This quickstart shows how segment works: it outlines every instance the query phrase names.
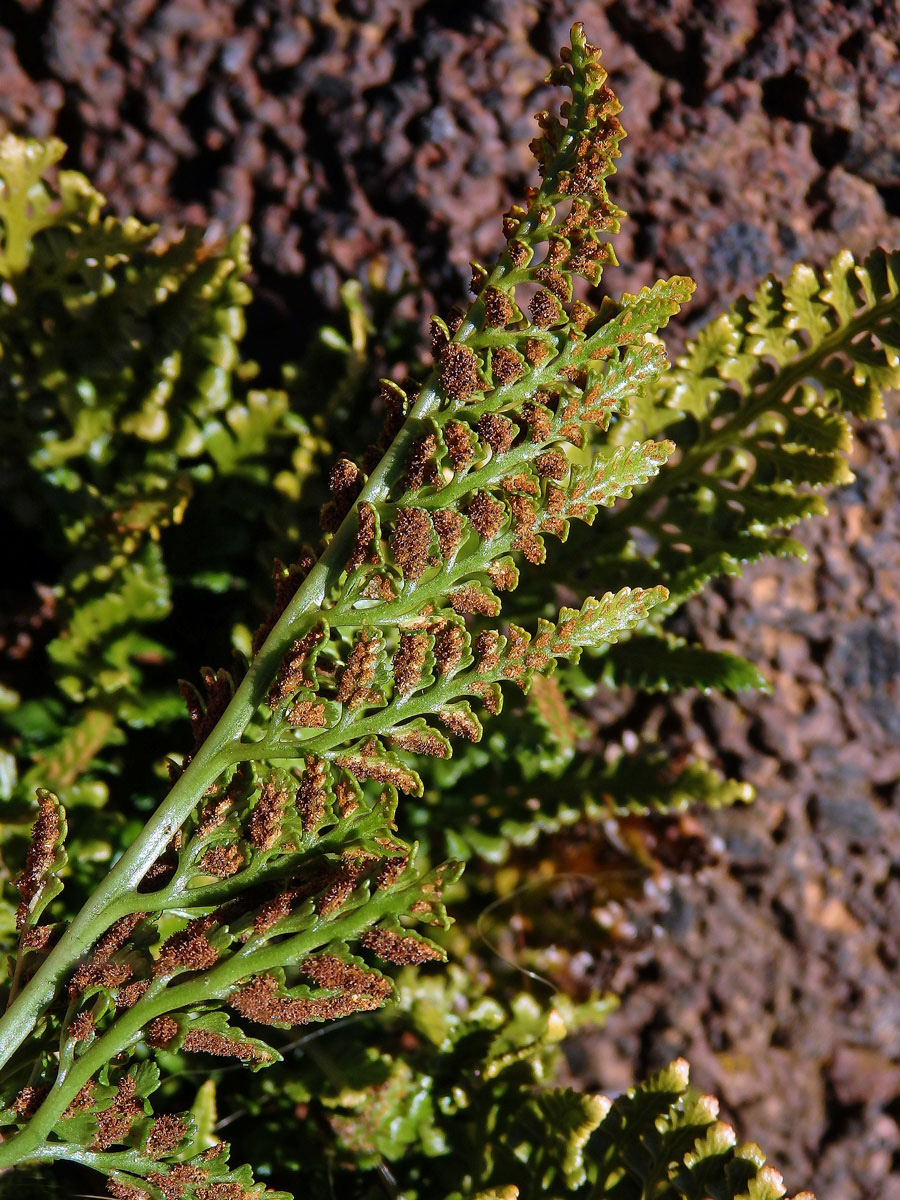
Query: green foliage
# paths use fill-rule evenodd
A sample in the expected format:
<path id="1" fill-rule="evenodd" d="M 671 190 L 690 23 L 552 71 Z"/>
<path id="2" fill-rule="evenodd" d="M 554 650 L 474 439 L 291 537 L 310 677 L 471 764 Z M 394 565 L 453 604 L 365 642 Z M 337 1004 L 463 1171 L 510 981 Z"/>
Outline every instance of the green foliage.
<path id="1" fill-rule="evenodd" d="M 719 1121 L 717 1101 L 689 1087 L 687 1064 L 681 1060 L 616 1100 L 549 1086 L 558 1045 L 581 1025 L 600 1021 L 609 1007 L 609 1000 L 576 1005 L 558 994 L 547 1005 L 522 992 L 502 1002 L 455 966 L 438 976 L 422 977 L 405 970 L 397 982 L 397 1003 L 381 1023 L 377 1048 L 354 1026 L 315 1052 L 315 1065 L 304 1070 L 302 1061 L 269 1071 L 252 1105 L 256 1141 L 267 1127 L 280 1128 L 299 1103 L 306 1115 L 290 1148 L 272 1147 L 308 1173 L 311 1193 L 327 1186 L 324 1164 L 316 1165 L 316 1149 L 305 1125 L 326 1120 L 334 1136 L 331 1166 L 366 1173 L 383 1165 L 399 1194 L 412 1200 L 438 1195 L 453 1200 L 476 1196 L 637 1198 L 656 1194 L 670 1200 L 784 1196 L 780 1178 L 753 1144 L 738 1145 L 734 1131 Z"/>
<path id="2" fill-rule="evenodd" d="M 252 1154 L 265 1177 L 311 1179 L 321 1194 L 368 1196 L 382 1183 L 411 1198 L 574 1196 L 611 1200 L 764 1200 L 784 1192 L 755 1147 L 740 1147 L 679 1063 L 615 1101 L 554 1087 L 555 1056 L 566 1032 L 604 1016 L 609 1000 L 536 999 L 486 959 L 480 919 L 507 865 L 546 834 L 748 799 L 750 789 L 702 761 L 673 762 L 648 740 L 633 750 L 608 744 L 588 702 L 598 687 L 740 689 L 765 685 L 746 659 L 684 643 L 665 622 L 704 583 L 767 555 L 801 552 L 787 530 L 822 509 L 821 491 L 847 479 L 848 416 L 876 416 L 882 390 L 900 381 L 898 258 L 880 251 L 860 266 L 842 254 L 822 279 L 805 266 L 708 325 L 669 372 L 657 335 L 694 289 L 680 276 L 594 305 L 574 294 L 598 285 L 622 214 L 606 192 L 623 132 L 599 56 L 577 25 L 554 81 L 572 94 L 533 145 L 542 180 L 505 218 L 506 248 L 490 270 L 475 263 L 469 310 L 432 324 L 433 362 L 418 384 L 382 380 L 379 431 L 364 404 L 371 367 L 409 358 L 408 332 L 378 288 L 345 287 L 347 334 L 329 327 L 277 390 L 252 387 L 258 369 L 241 357 L 248 235 L 211 246 L 198 230 L 166 243 L 152 227 L 103 216 L 103 199 L 76 172 L 54 171 L 62 146 L 7 138 L 0 145 L 0 482 L 13 551 L 32 546 L 49 587 L 36 614 L 24 579 L 18 594 L 29 628 L 46 628 L 46 654 L 23 640 L 0 698 L 7 747 L 0 762 L 7 886 L 0 927 L 14 950 L 8 1009 L 0 1024 L 0 1165 L 60 1159 L 96 1168 L 117 1200 L 245 1200 L 264 1193 L 245 1167 L 232 1172 L 216 1126 L 222 1100 L 254 1118 Z M 231 670 L 200 669 L 202 688 L 182 683 L 194 740 L 187 750 L 170 682 L 227 643 L 237 652 Z M 254 561 L 277 553 L 274 605 L 255 635 Z M 323 458 L 361 427 L 373 440 L 357 461 L 339 457 L 322 486 Z M 231 1088 L 215 1084 L 240 1065 L 250 1074 Z M 159 804 L 155 780 L 167 773 L 172 789 Z M 460 884 L 461 859 L 477 868 Z"/>
<path id="3" fill-rule="evenodd" d="M 484 1133 L 505 1111 L 526 1105 L 536 1085 L 549 1076 L 562 1039 L 581 1025 L 602 1019 L 611 1006 L 610 1000 L 594 1000 L 579 1005 L 557 995 L 549 1006 L 522 992 L 506 998 L 492 994 L 455 964 L 433 976 L 405 969 L 396 980 L 396 1002 L 379 1023 L 376 1042 L 364 1024 L 347 1025 L 346 1036 L 301 1044 L 300 1055 L 287 1053 L 285 1064 L 266 1072 L 261 1089 L 247 1099 L 257 1135 L 261 1126 L 278 1130 L 299 1103 L 309 1120 L 288 1152 L 298 1167 L 316 1161 L 316 1146 L 308 1128 L 323 1120 L 332 1131 L 334 1160 L 347 1170 L 374 1172 L 384 1163 L 409 1198 L 448 1194 L 490 1177 L 489 1167 L 472 1168 L 485 1152 Z M 326 1163 L 320 1161 L 321 1184 L 324 1188 Z M 272 1152 L 280 1158 L 286 1151 L 273 1143 Z"/>
<path id="4" fill-rule="evenodd" d="M 596 1173 L 592 1190 L 586 1193 L 618 1200 L 641 1200 L 650 1194 L 672 1200 L 698 1200 L 702 1197 L 723 1197 L 753 1200 L 779 1200 L 785 1193 L 780 1173 L 765 1165 L 765 1158 L 753 1143 L 739 1146 L 733 1130 L 717 1120 L 718 1102 L 712 1097 L 700 1095 L 688 1087 L 688 1066 L 684 1060 L 679 1060 L 617 1100 L 596 1127 L 596 1134 L 589 1148 Z"/>
<path id="5" fill-rule="evenodd" d="M 362 316 L 360 287 L 345 289 L 350 335 L 326 328 L 301 363 L 284 365 L 284 388 L 255 388 L 257 367 L 240 356 L 248 289 L 247 230 L 213 246 L 197 229 L 168 244 L 154 228 L 102 215 L 103 199 L 78 172 L 51 172 L 64 147 L 9 137 L 0 143 L 2 274 L 6 282 L 0 320 L 0 505 L 8 557 L 33 565 L 36 580 L 19 571 L 10 616 L 27 630 L 7 665 L 0 723 L 6 745 L 3 787 L 6 860 L 0 918 L 4 932 L 11 930 L 17 900 L 6 883 L 24 859 L 35 788 L 46 785 L 62 792 L 74 820 L 73 881 L 86 896 L 136 831 L 135 819 L 154 801 L 160 758 L 180 741 L 184 705 L 171 685 L 172 675 L 194 673 L 198 653 L 216 653 L 230 640 L 246 651 L 265 591 L 247 582 L 269 570 L 274 555 L 299 542 L 299 520 L 313 518 L 323 498 L 315 477 L 331 437 L 339 438 L 368 382 L 367 371 L 392 302 L 373 284 L 369 291 L 382 314 L 376 323 Z M 329 389 L 329 403 L 301 416 L 296 399 L 313 382 Z M 398 353 L 405 335 L 399 322 L 384 343 Z M 44 655 L 31 651 L 31 638 L 43 650 L 44 630 L 54 633 Z M 117 789 L 116 806 L 107 809 L 111 785 Z"/>
<path id="6" fill-rule="evenodd" d="M 631 581 L 646 574 L 670 580 L 669 612 L 716 575 L 739 573 L 744 565 L 767 555 L 805 555 L 802 546 L 786 532 L 804 518 L 824 512 L 821 490 L 850 480 L 846 456 L 853 436 L 848 417 L 883 417 L 883 392 L 900 385 L 899 320 L 900 256 L 877 249 L 861 264 L 844 250 L 822 274 L 801 263 L 784 285 L 769 277 L 750 300 L 743 299 L 703 329 L 670 371 L 646 388 L 617 436 L 667 436 L 678 442 L 679 457 L 673 468 L 647 486 L 626 513 L 613 515 L 603 529 L 610 567 L 631 549 L 637 560 L 629 571 Z M 635 550 L 634 545 L 652 545 L 651 553 Z"/>
<path id="7" fill-rule="evenodd" d="M 194 230 L 170 245 L 158 245 L 156 228 L 102 216 L 103 198 L 76 172 L 60 171 L 51 185 L 47 172 L 64 151 L 58 141 L 45 144 L 8 137 L 0 145 L 3 301 L 0 318 L 0 486 L 11 554 L 37 543 L 55 587 L 46 596 L 56 634 L 37 670 L 50 675 L 58 695 L 50 705 L 28 704 L 34 681 L 25 666 L 16 675 L 6 717 L 20 776 L 12 797 L 27 803 L 39 783 L 63 789 L 72 811 L 104 803 L 110 776 L 119 769 L 112 748 L 125 743 L 126 730 L 173 724 L 182 708 L 158 668 L 173 652 L 154 632 L 171 611 L 173 590 L 185 584 L 178 564 L 166 560 L 162 534 L 182 521 L 213 475 L 239 478 L 244 491 L 268 478 L 262 452 L 275 462 L 301 444 L 308 427 L 289 411 L 287 394 L 250 389 L 253 366 L 240 361 L 238 348 L 249 292 L 242 278 L 248 268 L 245 231 L 213 248 Z M 115 842 L 95 840 L 86 858 L 109 860 Z M 202 555 L 194 553 L 192 586 L 204 588 Z"/>
<path id="8" fill-rule="evenodd" d="M 657 627 L 715 576 L 740 574 L 745 566 L 767 556 L 805 556 L 805 549 L 789 532 L 803 519 L 826 512 L 822 491 L 851 479 L 846 459 L 852 438 L 851 417 L 873 419 L 883 415 L 883 393 L 900 385 L 900 357 L 897 346 L 900 311 L 900 256 L 877 249 L 860 264 L 845 250 L 822 273 L 800 263 L 785 284 L 767 278 L 751 300 L 739 299 L 729 312 L 708 323 L 668 372 L 647 381 L 610 433 L 623 447 L 647 436 L 672 442 L 679 448 L 666 469 L 649 480 L 628 506 L 598 514 L 590 541 L 576 528 L 554 559 L 554 581 L 578 590 L 589 572 L 615 586 L 664 580 L 670 595 L 651 615 Z M 568 692 L 570 703 L 598 684 L 658 691 L 688 688 L 731 692 L 768 686 L 755 665 L 738 656 L 691 645 L 660 627 L 645 630 L 583 662 Z M 750 789 L 716 778 L 708 766 L 690 764 L 707 785 L 693 795 L 697 803 L 715 794 L 717 804 L 750 798 Z M 533 576 L 521 601 L 528 612 L 541 613 L 551 606 L 553 591 L 540 576 Z M 651 770 L 639 758 L 619 761 L 627 779 L 646 779 L 652 797 Z M 498 763 L 495 745 L 494 774 L 508 783 L 520 773 L 515 754 Z M 585 803 L 567 806 L 572 820 L 592 813 Z"/>

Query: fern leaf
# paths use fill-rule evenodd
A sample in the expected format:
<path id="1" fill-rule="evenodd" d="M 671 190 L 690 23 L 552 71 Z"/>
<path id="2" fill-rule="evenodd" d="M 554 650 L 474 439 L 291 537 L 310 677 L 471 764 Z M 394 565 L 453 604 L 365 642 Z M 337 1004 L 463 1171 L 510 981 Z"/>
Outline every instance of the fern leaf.
<path id="1" fill-rule="evenodd" d="M 38 922 L 47 905 L 62 891 L 63 884 L 60 877 L 69 861 L 64 845 L 67 831 L 66 814 L 57 796 L 45 789 L 38 789 L 39 814 L 32 828 L 30 845 L 24 871 L 15 883 L 22 898 L 17 915 L 17 925 L 22 935 L 23 948 L 35 947 L 41 949 L 46 943 L 37 933 Z"/>
<path id="2" fill-rule="evenodd" d="M 32 254 L 35 237 L 45 229 L 66 224 L 98 209 L 103 200 L 86 181 L 71 174 L 63 175 L 58 204 L 44 181 L 46 174 L 63 156 L 66 146 L 57 139 L 23 139 L 7 134 L 0 141 L 0 178 L 2 182 L 0 193 L 0 223 L 2 227 L 2 251 L 0 255 L 0 276 L 9 281 L 24 271 Z"/>
<path id="3" fill-rule="evenodd" d="M 602 532 L 617 540 L 627 529 L 638 530 L 656 546 L 646 565 L 671 588 L 670 610 L 715 574 L 739 570 L 739 564 L 771 554 L 798 554 L 798 545 L 781 531 L 825 508 L 813 490 L 841 485 L 851 478 L 845 459 L 852 437 L 848 416 L 871 419 L 883 415 L 883 393 L 900 385 L 900 361 L 896 331 L 900 307 L 900 255 L 878 250 L 860 263 L 844 250 L 821 275 L 805 264 L 798 265 L 783 285 L 771 278 L 763 283 L 751 301 L 741 300 L 702 331 L 666 375 L 647 383 L 631 417 L 620 422 L 614 435 L 624 440 L 644 433 L 673 438 L 682 449 L 677 465 L 650 481 L 626 510 L 603 518 Z M 730 557 L 709 553 L 712 539 L 744 548 Z"/>
<path id="4" fill-rule="evenodd" d="M 710 651 L 671 636 L 650 635 L 632 638 L 610 649 L 603 659 L 603 681 L 607 686 L 618 687 L 624 686 L 651 692 L 663 692 L 673 689 L 697 688 L 703 691 L 736 692 L 747 690 L 770 691 L 768 683 L 755 665 L 743 657 L 724 651 Z"/>
<path id="5" fill-rule="evenodd" d="M 738 1147 L 734 1132 L 717 1120 L 718 1102 L 689 1090 L 687 1062 L 681 1059 L 615 1101 L 600 1126 L 590 1147 L 597 1171 L 591 1195 L 611 1200 L 640 1200 L 652 1194 L 675 1200 L 698 1200 L 712 1196 L 717 1200 L 778 1200 L 786 1194 L 780 1174 L 765 1164 L 765 1158 L 753 1144 Z"/>

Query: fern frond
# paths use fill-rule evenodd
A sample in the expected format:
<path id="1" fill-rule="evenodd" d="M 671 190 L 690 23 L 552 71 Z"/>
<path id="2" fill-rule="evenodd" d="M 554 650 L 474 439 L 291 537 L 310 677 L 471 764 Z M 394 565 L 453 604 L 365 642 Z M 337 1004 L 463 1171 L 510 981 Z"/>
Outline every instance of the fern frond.
<path id="1" fill-rule="evenodd" d="M 533 636 L 517 626 L 469 633 L 468 620 L 498 616 L 501 594 L 516 585 L 518 559 L 542 562 L 546 534 L 565 539 L 570 520 L 586 521 L 651 478 L 674 448 L 655 439 L 579 457 L 590 428 L 605 432 L 635 386 L 658 373 L 665 359 L 646 339 L 667 321 L 694 286 L 677 277 L 594 310 L 572 298 L 571 276 L 579 273 L 595 283 L 613 253 L 601 236 L 617 228 L 619 214 L 605 191 L 621 135 L 618 101 L 578 27 L 561 77 L 573 94 L 562 121 L 545 115 L 535 148 L 544 182 L 506 219 L 507 248 L 491 271 L 475 269 L 475 300 L 459 323 L 434 322 L 435 366 L 416 399 L 385 383 L 388 424 L 380 443 L 358 464 L 342 458 L 331 471 L 323 553 L 285 572 L 273 615 L 258 635 L 254 660 L 237 686 L 228 672 L 203 670 L 205 693 L 184 685 L 195 741 L 168 800 L 36 972 L 4 1022 L 29 1032 L 48 1005 L 46 1075 L 57 1084 L 0 1148 L 0 1159 L 48 1145 L 67 1106 L 108 1062 L 143 1043 L 186 1046 L 193 1035 L 181 1014 L 192 1009 L 215 1023 L 193 1033 L 241 1059 L 266 1053 L 230 1030 L 227 1008 L 256 1023 L 287 1026 L 374 1009 L 390 996 L 390 982 L 350 954 L 352 945 L 398 964 L 443 957 L 439 947 L 403 928 L 399 919 L 445 924 L 442 888 L 457 872 L 453 863 L 419 874 L 393 827 L 397 795 L 421 793 L 415 758 L 447 758 L 452 738 L 477 739 L 481 730 L 469 702 L 498 712 L 504 682 L 527 688 L 533 678 L 640 625 L 666 589 L 625 587 L 539 623 Z M 80 294 L 82 315 L 115 303 L 126 325 L 170 306 L 189 315 L 196 296 L 214 316 L 219 287 L 232 303 L 215 338 L 198 328 L 170 346 L 169 383 L 140 391 L 133 354 L 93 375 L 114 398 L 104 432 L 91 427 L 91 406 L 75 403 L 76 425 L 69 443 L 44 442 L 37 427 L 31 456 L 46 469 L 83 458 L 87 437 L 134 438 L 179 448 L 195 419 L 229 410 L 228 387 L 242 300 L 237 257 L 197 256 L 189 238 L 132 272 L 125 249 L 108 257 L 105 288 Z M 88 602 L 55 656 L 72 671 L 89 656 L 86 644 L 134 603 L 104 598 L 95 614 Z M 170 403 L 180 366 L 195 347 L 208 356 L 198 411 Z M 126 554 L 135 567 L 153 542 L 137 537 Z M 35 234 L 31 259 L 55 250 Z M 224 463 L 214 439 L 196 446 Z M 96 212 L 84 209 L 81 224 L 95 227 Z M 283 975 L 313 976 L 313 988 Z"/>
<path id="2" fill-rule="evenodd" d="M 711 651 L 670 635 L 662 634 L 635 637 L 608 652 L 603 659 L 603 682 L 610 687 L 630 687 L 649 692 L 696 689 L 706 692 L 738 692 L 746 690 L 769 691 L 769 684 L 756 665 L 741 656 L 725 651 Z"/>
<path id="3" fill-rule="evenodd" d="M 846 456 L 852 440 L 851 417 L 870 419 L 883 416 L 883 394 L 900 384 L 900 254 L 878 250 L 859 263 L 845 250 L 821 273 L 800 263 L 784 283 L 769 277 L 750 300 L 742 299 L 703 330 L 663 378 L 647 383 L 629 418 L 619 423 L 615 437 L 669 436 L 679 444 L 679 459 L 622 512 L 604 521 L 610 562 L 625 550 L 628 530 L 639 531 L 654 549 L 649 553 L 631 551 L 638 580 L 648 571 L 670 585 L 669 612 L 716 574 L 739 574 L 744 564 L 772 555 L 806 555 L 801 545 L 787 533 L 800 521 L 826 511 L 820 491 L 851 479 Z"/>
<path id="4" fill-rule="evenodd" d="M 641 1200 L 650 1195 L 680 1200 L 698 1200 L 712 1196 L 726 1200 L 780 1200 L 786 1193 L 780 1173 L 765 1164 L 765 1158 L 754 1144 L 739 1145 L 733 1129 L 718 1121 L 718 1103 L 714 1097 L 700 1095 L 688 1087 L 688 1065 L 682 1058 L 615 1101 L 600 1125 L 590 1151 L 596 1173 L 590 1195 L 611 1200 Z M 808 1192 L 795 1200 L 811 1200 Z"/>
<path id="5" fill-rule="evenodd" d="M 805 557 L 805 548 L 792 532 L 803 520 L 826 512 L 824 491 L 850 479 L 847 461 L 854 418 L 881 416 L 884 392 L 900 384 L 900 352 L 896 333 L 900 316 L 900 255 L 878 250 L 860 263 L 843 251 L 822 274 L 801 263 L 784 284 L 770 277 L 750 300 L 743 299 L 702 329 L 668 373 L 645 382 L 609 432 L 621 450 L 643 437 L 675 442 L 679 450 L 626 506 L 597 515 L 590 544 L 578 530 L 554 555 L 555 581 L 580 592 L 587 565 L 615 585 L 667 582 L 668 600 L 654 609 L 651 628 L 582 663 L 584 693 L 602 683 L 654 690 L 694 688 L 730 691 L 768 686 L 759 671 L 740 657 L 684 644 L 660 627 L 667 617 L 717 575 L 738 575 L 749 564 L 772 555 Z M 511 602 L 511 608 L 537 616 L 552 605 L 552 590 L 535 575 Z"/>

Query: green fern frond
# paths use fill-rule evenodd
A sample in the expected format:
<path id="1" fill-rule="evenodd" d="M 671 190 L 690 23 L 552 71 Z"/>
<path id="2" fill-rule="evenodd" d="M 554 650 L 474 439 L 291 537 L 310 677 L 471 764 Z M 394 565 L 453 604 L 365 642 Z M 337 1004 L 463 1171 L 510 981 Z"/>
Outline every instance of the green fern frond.
<path id="1" fill-rule="evenodd" d="M 650 692 L 662 692 L 695 688 L 705 692 L 738 692 L 746 690 L 770 691 L 769 684 L 756 666 L 741 656 L 725 651 L 711 651 L 670 635 L 662 634 L 635 637 L 608 652 L 603 658 L 603 682 L 609 687 L 629 687 Z"/>
<path id="2" fill-rule="evenodd" d="M 596 1173 L 589 1195 L 606 1200 L 644 1200 L 648 1195 L 673 1200 L 700 1200 L 707 1197 L 726 1200 L 780 1200 L 786 1193 L 780 1173 L 765 1164 L 765 1158 L 754 1144 L 738 1145 L 734 1131 L 717 1120 L 718 1102 L 712 1097 L 700 1095 L 688 1087 L 688 1066 L 684 1060 L 679 1060 L 613 1103 L 589 1149 Z M 795 1200 L 810 1200 L 807 1192 Z"/>
<path id="3" fill-rule="evenodd" d="M 826 511 L 819 491 L 851 479 L 846 457 L 852 440 L 851 417 L 871 419 L 883 416 L 883 394 L 900 384 L 900 255 L 877 250 L 860 263 L 844 250 L 821 275 L 805 264 L 798 265 L 784 284 L 770 276 L 750 300 L 743 299 L 705 328 L 665 376 L 646 385 L 629 418 L 619 424 L 616 437 L 669 436 L 679 444 L 679 459 L 623 511 L 604 521 L 603 532 L 610 536 L 610 559 L 625 550 L 626 530 L 637 531 L 655 547 L 649 555 L 637 551 L 636 578 L 649 571 L 670 586 L 669 612 L 716 574 L 738 574 L 745 564 L 770 555 L 806 555 L 801 545 L 786 533 L 801 520 Z"/>

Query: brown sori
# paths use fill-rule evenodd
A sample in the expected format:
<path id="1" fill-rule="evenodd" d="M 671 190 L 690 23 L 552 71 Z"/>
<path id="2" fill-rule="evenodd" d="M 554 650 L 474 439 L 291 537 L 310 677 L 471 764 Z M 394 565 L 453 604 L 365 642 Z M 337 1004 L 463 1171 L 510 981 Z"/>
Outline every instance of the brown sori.
<path id="1" fill-rule="evenodd" d="M 189 1185 L 203 1184 L 208 1179 L 208 1172 L 204 1169 L 188 1163 L 174 1163 L 169 1166 L 165 1174 L 154 1172 L 147 1175 L 147 1181 L 159 1189 L 167 1200 L 180 1200 L 187 1195 L 187 1189 Z M 214 1190 L 218 1185 L 212 1185 L 211 1187 L 196 1190 L 195 1194 L 199 1200 L 222 1200 L 221 1193 L 217 1197 Z"/>
<path id="2" fill-rule="evenodd" d="M 357 529 L 353 546 L 347 564 L 348 569 L 352 569 L 368 561 L 375 561 L 374 544 L 377 527 L 375 512 L 374 508 L 368 503 L 361 503 L 357 510 Z"/>
<path id="3" fill-rule="evenodd" d="M 219 952 L 209 942 L 206 935 L 217 923 L 216 914 L 212 913 L 190 920 L 184 929 L 170 936 L 163 944 L 154 967 L 154 974 L 158 976 L 168 975 L 179 969 L 202 970 L 211 967 L 218 960 Z"/>
<path id="4" fill-rule="evenodd" d="M 16 919 L 17 928 L 21 929 L 26 923 L 30 903 L 37 894 L 53 862 L 61 828 L 59 803 L 55 796 L 45 793 L 39 799 L 39 813 L 31 831 L 31 839 L 24 870 L 17 880 L 16 885 L 22 897 Z"/>
<path id="5" fill-rule="evenodd" d="M 479 419 L 476 426 L 479 435 L 495 454 L 502 454 L 509 450 L 518 432 L 518 427 L 514 422 L 499 414 L 493 413 L 485 413 Z"/>
<path id="6" fill-rule="evenodd" d="M 432 757 L 445 758 L 448 754 L 448 749 L 443 739 L 432 731 L 419 729 L 405 730 L 401 729 L 394 732 L 391 736 L 391 743 L 399 749 L 411 753 Z"/>
<path id="7" fill-rule="evenodd" d="M 442 431 L 450 463 L 455 471 L 461 471 L 473 461 L 475 456 L 474 439 L 471 428 L 463 422 L 449 420 L 443 427 Z"/>
<path id="8" fill-rule="evenodd" d="M 444 956 L 440 950 L 412 936 L 404 936 L 387 929 L 376 928 L 367 931 L 361 938 L 362 944 L 383 960 L 399 966 L 420 965 L 430 961 L 442 961 Z"/>
<path id="9" fill-rule="evenodd" d="M 300 816 L 303 832 L 307 834 L 314 832 L 324 817 L 328 796 L 328 771 L 324 761 L 310 754 L 305 761 L 305 769 L 295 796 L 295 804 Z"/>
<path id="10" fill-rule="evenodd" d="M 501 527 L 505 514 L 505 508 L 502 502 L 497 500 L 484 491 L 478 491 L 471 499 L 465 509 L 465 515 L 478 534 L 486 540 L 494 537 Z"/>
<path id="11" fill-rule="evenodd" d="M 537 444 L 545 441 L 551 436 L 553 416 L 549 408 L 542 402 L 537 403 L 528 403 L 523 406 L 523 416 L 528 425 L 531 442 Z M 549 399 L 544 393 L 537 393 L 540 398 Z"/>
<path id="12" fill-rule="evenodd" d="M 484 307 L 485 324 L 489 327 L 496 328 L 505 326 L 513 319 L 515 311 L 514 306 L 509 296 L 498 288 L 492 286 L 485 289 L 482 296 Z"/>
<path id="13" fill-rule="evenodd" d="M 419 508 L 401 508 L 397 514 L 394 530 L 390 539 L 390 546 L 396 562 L 406 580 L 415 581 L 419 579 L 428 563 L 428 559 L 432 530 L 428 512 Z"/>
<path id="14" fill-rule="evenodd" d="M 319 629 L 312 629 L 300 638 L 295 640 L 283 658 L 277 679 L 268 696 L 268 704 L 274 710 L 279 704 L 306 684 L 315 681 L 308 678 L 307 665 L 313 651 L 324 639 L 324 632 Z"/>
<path id="15" fill-rule="evenodd" d="M 475 585 L 466 585 L 453 591 L 449 596 L 451 606 L 457 615 L 479 615 L 494 617 L 499 613 L 500 607 L 499 601 Z"/>
<path id="16" fill-rule="evenodd" d="M 557 449 L 551 449 L 538 454 L 534 461 L 535 468 L 541 476 L 557 480 L 564 478 L 569 469 L 569 463 L 565 454 Z"/>
<path id="17" fill-rule="evenodd" d="M 437 439 L 433 433 L 428 433 L 416 439 L 412 445 L 407 463 L 405 482 L 406 489 L 410 491 L 417 491 L 426 483 L 434 485 L 438 480 L 435 458 L 437 447 Z"/>
<path id="18" fill-rule="evenodd" d="M 270 779 L 263 785 L 260 796 L 250 816 L 248 831 L 250 841 L 259 851 L 268 851 L 276 845 L 280 836 L 284 812 L 290 797 L 286 789 L 278 780 Z"/>
<path id="19" fill-rule="evenodd" d="M 327 725 L 325 704 L 321 701 L 306 699 L 295 702 L 288 712 L 288 721 L 294 728 L 323 728 Z"/>
<path id="20" fill-rule="evenodd" d="M 421 680 L 427 657 L 429 642 L 428 636 L 420 631 L 400 634 L 398 648 L 392 660 L 392 671 L 395 687 L 402 698 L 410 695 Z"/>
<path id="21" fill-rule="evenodd" d="M 437 713 L 437 718 L 452 735 L 461 737 L 472 742 L 479 742 L 482 732 L 481 725 L 472 713 L 457 708 L 442 710 Z"/>
<path id="22" fill-rule="evenodd" d="M 115 963 L 111 961 L 113 955 L 125 946 L 137 926 L 144 919 L 145 913 L 134 913 L 123 917 L 116 921 L 98 941 L 88 961 L 76 968 L 68 987 L 70 997 L 74 999 L 90 986 L 115 987 L 127 981 L 132 973 L 132 967 L 127 963 Z"/>
<path id="23" fill-rule="evenodd" d="M 335 532 L 349 511 L 358 496 L 363 484 L 363 476 L 357 465 L 348 459 L 342 458 L 333 465 L 329 475 L 328 486 L 333 498 L 322 508 L 321 523 L 325 533 Z"/>
<path id="24" fill-rule="evenodd" d="M 370 779 L 382 784 L 395 787 L 399 791 L 409 794 L 419 794 L 421 783 L 415 772 L 387 759 L 380 757 L 378 744 L 373 741 L 367 742 L 358 753 L 345 755 L 337 758 L 334 764 L 353 775 L 360 783 Z"/>
<path id="25" fill-rule="evenodd" d="M 336 699 L 352 711 L 371 699 L 370 685 L 374 676 L 381 644 L 381 636 L 374 630 L 362 630 L 348 654 L 346 664 L 342 672 L 336 693 Z"/>
<path id="26" fill-rule="evenodd" d="M 390 980 L 357 964 L 350 964 L 333 955 L 323 954 L 307 958 L 299 964 L 301 972 L 322 988 L 334 991 L 388 998 L 392 992 L 392 985 Z"/>
<path id="27" fill-rule="evenodd" d="M 197 869 L 204 873 L 224 879 L 232 876 L 238 872 L 245 863 L 244 855 L 237 846 L 218 845 L 207 850 L 197 864 Z"/>
<path id="28" fill-rule="evenodd" d="M 480 377 L 478 357 L 469 346 L 451 343 L 444 346 L 440 353 L 440 385 L 450 399 L 457 402 L 464 402 L 481 390 L 482 385 Z"/>
<path id="29" fill-rule="evenodd" d="M 322 998 L 300 998 L 281 995 L 279 984 L 272 976 L 264 975 L 251 980 L 230 995 L 229 1004 L 244 1017 L 261 1024 L 295 1026 L 308 1024 L 315 1021 L 332 1020 L 357 1012 L 375 1010 L 385 1002 L 386 996 L 360 993 Z"/>
<path id="30" fill-rule="evenodd" d="M 453 509 L 444 509 L 432 513 L 432 521 L 438 540 L 441 556 L 445 562 L 450 560 L 458 549 L 462 539 L 463 524 L 461 515 Z"/>
<path id="31" fill-rule="evenodd" d="M 496 386 L 501 387 L 515 382 L 521 378 L 526 369 L 523 359 L 516 351 L 508 347 L 500 347 L 493 351 L 491 358 L 491 370 L 493 382 Z"/>
<path id="32" fill-rule="evenodd" d="M 156 1159 L 172 1152 L 186 1136 L 187 1126 L 183 1119 L 174 1115 L 162 1115 L 153 1120 L 144 1148 L 148 1157 Z"/>
<path id="33" fill-rule="evenodd" d="M 131 1076 L 127 1076 L 119 1082 L 114 1100 L 111 1106 L 98 1114 L 96 1118 L 96 1132 L 90 1148 L 102 1150 L 114 1143 L 122 1141 L 129 1131 L 136 1118 L 143 1112 L 143 1103 L 135 1096 L 135 1081 Z"/>

